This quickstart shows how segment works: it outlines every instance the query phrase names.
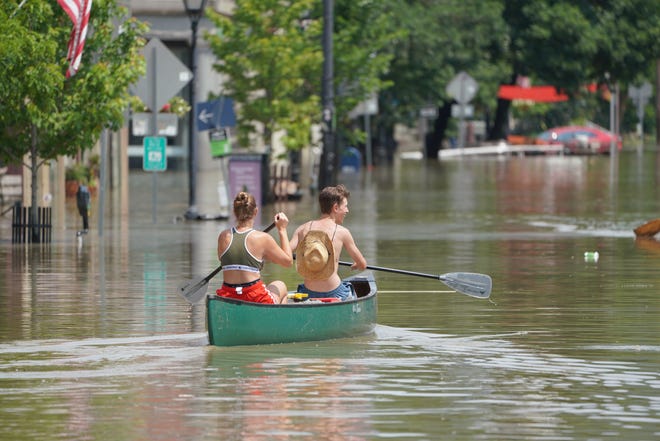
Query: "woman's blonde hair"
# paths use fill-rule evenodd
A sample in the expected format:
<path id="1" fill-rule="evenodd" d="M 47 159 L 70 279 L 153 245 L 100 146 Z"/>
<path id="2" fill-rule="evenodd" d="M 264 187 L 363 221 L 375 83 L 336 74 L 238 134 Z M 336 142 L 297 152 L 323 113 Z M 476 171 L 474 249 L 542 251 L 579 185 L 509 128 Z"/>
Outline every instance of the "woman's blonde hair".
<path id="1" fill-rule="evenodd" d="M 257 206 L 255 198 L 249 193 L 243 191 L 238 193 L 234 200 L 233 204 L 233 208 L 234 214 L 238 222 L 248 220 L 255 216 Z"/>

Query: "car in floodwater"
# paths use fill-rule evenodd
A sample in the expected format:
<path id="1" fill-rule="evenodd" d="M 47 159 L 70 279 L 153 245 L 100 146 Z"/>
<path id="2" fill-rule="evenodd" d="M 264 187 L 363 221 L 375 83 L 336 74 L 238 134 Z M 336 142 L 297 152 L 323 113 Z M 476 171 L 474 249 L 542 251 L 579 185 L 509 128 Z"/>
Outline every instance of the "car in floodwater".
<path id="1" fill-rule="evenodd" d="M 609 154 L 612 140 L 614 139 L 614 144 L 619 152 L 622 148 L 622 138 L 608 131 L 597 127 L 583 126 L 563 126 L 549 129 L 538 135 L 535 139 L 535 144 L 560 144 L 564 146 L 564 152 L 568 154 Z"/>

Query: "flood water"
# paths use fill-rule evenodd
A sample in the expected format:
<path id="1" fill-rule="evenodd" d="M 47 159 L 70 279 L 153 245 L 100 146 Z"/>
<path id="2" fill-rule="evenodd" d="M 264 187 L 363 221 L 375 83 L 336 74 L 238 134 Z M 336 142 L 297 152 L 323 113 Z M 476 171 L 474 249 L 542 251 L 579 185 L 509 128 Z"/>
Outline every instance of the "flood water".
<path id="1" fill-rule="evenodd" d="M 616 158 L 555 156 L 471 158 L 441 162 L 398 158 L 392 166 L 339 177 L 352 191 L 346 222 L 369 264 L 432 274 L 460 271 L 490 274 L 494 282 L 491 298 L 483 301 L 455 292 L 438 280 L 374 271 L 379 289 L 378 325 L 372 335 L 332 341 L 266 346 L 222 348 L 208 346 L 204 305 L 189 306 L 175 291 L 178 283 L 210 272 L 218 265 L 214 240 L 227 221 L 182 221 L 187 195 L 186 174 L 171 172 L 159 175 L 157 222 L 152 223 L 152 177 L 140 171 L 131 174 L 130 217 L 122 219 L 110 204 L 102 236 L 95 231 L 97 219 L 92 216 L 92 231 L 79 242 L 74 201 L 68 201 L 67 229 L 57 230 L 50 246 L 11 245 L 8 218 L 1 218 L 0 274 L 0 439 L 13 440 L 379 440 L 654 440 L 660 438 L 660 242 L 635 240 L 632 229 L 660 215 L 660 154 L 654 150 L 624 152 Z M 264 225 L 275 211 L 284 210 L 291 219 L 290 230 L 318 212 L 315 199 L 307 195 L 300 201 L 264 206 Z M 266 266 L 265 279 L 282 278 L 291 288 L 299 281 L 293 270 Z M 584 253 L 596 251 L 600 258 L 585 260 Z M 208 186 L 215 189 L 214 176 L 208 176 Z"/>

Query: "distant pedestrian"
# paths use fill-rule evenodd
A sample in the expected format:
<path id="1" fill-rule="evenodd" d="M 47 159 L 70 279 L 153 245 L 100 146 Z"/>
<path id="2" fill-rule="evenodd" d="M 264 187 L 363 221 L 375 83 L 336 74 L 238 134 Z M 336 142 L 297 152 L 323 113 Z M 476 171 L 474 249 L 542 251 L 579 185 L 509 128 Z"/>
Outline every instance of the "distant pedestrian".
<path id="1" fill-rule="evenodd" d="M 77 205 L 78 210 L 82 218 L 83 222 L 83 232 L 87 233 L 89 229 L 89 216 L 91 205 L 91 196 L 88 188 L 86 185 L 80 184 L 76 193 Z"/>

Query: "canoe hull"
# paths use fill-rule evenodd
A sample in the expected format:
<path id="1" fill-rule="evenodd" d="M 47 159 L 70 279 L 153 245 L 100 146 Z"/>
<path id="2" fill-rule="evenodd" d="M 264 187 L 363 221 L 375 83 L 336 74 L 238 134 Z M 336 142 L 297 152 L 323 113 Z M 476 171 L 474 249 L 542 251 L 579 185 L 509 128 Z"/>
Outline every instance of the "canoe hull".
<path id="1" fill-rule="evenodd" d="M 220 346 L 271 344 L 322 340 L 349 337 L 373 332 L 377 314 L 376 285 L 372 275 L 368 274 L 345 279 L 354 285 L 359 297 L 353 300 L 327 303 L 317 302 L 303 302 L 280 305 L 259 304 L 214 296 L 207 297 L 207 325 L 210 344 Z"/>

